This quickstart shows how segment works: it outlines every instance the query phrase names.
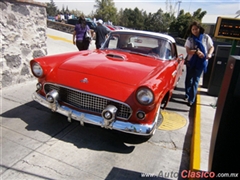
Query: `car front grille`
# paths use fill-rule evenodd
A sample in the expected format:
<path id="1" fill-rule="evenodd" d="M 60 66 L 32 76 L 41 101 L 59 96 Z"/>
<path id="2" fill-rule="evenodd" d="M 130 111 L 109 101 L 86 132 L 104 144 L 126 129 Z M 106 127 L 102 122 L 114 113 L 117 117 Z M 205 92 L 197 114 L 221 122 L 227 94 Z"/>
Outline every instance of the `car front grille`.
<path id="1" fill-rule="evenodd" d="M 100 113 L 105 109 L 107 105 L 112 104 L 110 105 L 115 105 L 118 109 L 116 116 L 116 117 L 120 119 L 127 120 L 130 118 L 131 114 L 131 108 L 127 105 L 126 104 L 103 97 L 92 94 L 62 86 L 53 84 L 45 84 L 44 86 L 44 90 L 46 94 L 52 90 L 56 90 L 59 94 L 59 101 L 70 105 L 78 109 L 80 109 L 89 112 L 102 114 Z"/>

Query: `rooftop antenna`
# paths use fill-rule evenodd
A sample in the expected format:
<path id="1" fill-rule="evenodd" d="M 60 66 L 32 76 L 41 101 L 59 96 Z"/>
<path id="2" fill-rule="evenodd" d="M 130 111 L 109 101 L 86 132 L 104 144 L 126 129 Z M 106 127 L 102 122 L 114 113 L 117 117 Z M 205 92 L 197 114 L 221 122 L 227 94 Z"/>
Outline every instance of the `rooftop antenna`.
<path id="1" fill-rule="evenodd" d="M 235 13 L 238 15 L 234 18 L 236 18 L 240 16 L 240 10 L 239 10 Z"/>

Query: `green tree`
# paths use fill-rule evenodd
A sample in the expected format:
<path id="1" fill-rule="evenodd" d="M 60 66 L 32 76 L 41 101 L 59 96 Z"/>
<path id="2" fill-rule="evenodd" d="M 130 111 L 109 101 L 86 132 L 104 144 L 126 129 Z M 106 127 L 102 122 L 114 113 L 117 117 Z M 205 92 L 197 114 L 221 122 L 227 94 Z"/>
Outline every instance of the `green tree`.
<path id="1" fill-rule="evenodd" d="M 193 19 L 200 21 L 201 22 L 203 17 L 205 17 L 203 16 L 207 14 L 207 12 L 206 11 L 202 11 L 202 9 L 200 8 L 198 9 L 193 13 L 192 20 L 195 20 Z"/>
<path id="2" fill-rule="evenodd" d="M 188 28 L 191 22 L 196 21 L 194 20 L 201 22 L 204 15 L 206 15 L 207 12 L 206 11 L 202 11 L 201 8 L 200 8 L 195 11 L 192 16 L 189 12 L 185 13 L 184 14 L 184 10 L 181 10 L 177 19 L 172 22 L 170 26 L 170 32 L 178 32 L 178 36 L 182 38 L 187 38 L 188 34 L 187 33 Z"/>
<path id="3" fill-rule="evenodd" d="M 179 14 L 176 20 L 171 23 L 170 28 L 170 32 L 177 32 L 179 37 L 184 38 L 187 31 L 187 30 L 189 23 L 190 21 L 191 23 L 192 16 L 189 12 L 185 13 L 184 14 L 184 10 L 181 10 L 179 13 Z"/>
<path id="4" fill-rule="evenodd" d="M 123 12 L 123 15 L 121 19 L 123 20 L 122 22 L 124 26 L 135 29 L 139 29 L 138 19 L 140 16 L 140 12 L 138 8 L 135 8 L 134 10 L 126 8 Z"/>
<path id="5" fill-rule="evenodd" d="M 76 9 L 75 10 L 71 10 L 70 12 L 73 16 L 74 14 L 74 18 L 75 17 L 83 16 L 85 14 L 83 12 Z"/>
<path id="6" fill-rule="evenodd" d="M 64 14 L 65 12 L 65 8 L 63 4 L 61 12 L 62 13 Z"/>
<path id="7" fill-rule="evenodd" d="M 70 12 L 68 8 L 68 7 L 67 5 L 65 12 L 68 13 Z"/>
<path id="8" fill-rule="evenodd" d="M 120 9 L 119 14 L 118 12 L 119 25 L 134 29 L 151 31 L 158 32 L 168 32 L 170 24 L 175 19 L 174 16 L 169 13 L 164 13 L 162 9 L 160 9 L 155 13 L 152 14 L 152 13 L 147 14 L 146 11 L 142 10 L 140 10 L 136 7 L 134 10 L 126 8 L 127 9 Z"/>
<path id="9" fill-rule="evenodd" d="M 96 9 L 95 17 L 98 19 L 100 19 L 100 18 L 104 20 L 104 21 L 108 21 L 108 20 L 114 23 L 116 22 L 117 10 L 115 6 L 115 2 L 114 4 L 113 0 L 95 0 L 95 4 L 96 3 L 94 6 Z"/>
<path id="10" fill-rule="evenodd" d="M 55 16 L 57 13 L 57 7 L 54 2 L 53 0 L 50 0 L 50 3 L 46 3 L 47 7 L 46 6 L 47 15 L 50 16 Z"/>
<path id="11" fill-rule="evenodd" d="M 172 23 L 170 22 L 173 22 L 175 18 L 173 14 L 169 13 L 164 13 L 162 9 L 160 9 L 155 13 L 153 14 L 152 19 L 152 21 L 151 19 L 153 26 L 152 24 L 153 28 L 152 26 L 153 29 L 152 30 L 156 32 L 168 32 L 170 24 Z"/>
<path id="12" fill-rule="evenodd" d="M 116 24 L 119 25 L 123 26 L 124 19 L 123 18 L 123 9 L 121 8 L 117 14 L 116 17 Z"/>

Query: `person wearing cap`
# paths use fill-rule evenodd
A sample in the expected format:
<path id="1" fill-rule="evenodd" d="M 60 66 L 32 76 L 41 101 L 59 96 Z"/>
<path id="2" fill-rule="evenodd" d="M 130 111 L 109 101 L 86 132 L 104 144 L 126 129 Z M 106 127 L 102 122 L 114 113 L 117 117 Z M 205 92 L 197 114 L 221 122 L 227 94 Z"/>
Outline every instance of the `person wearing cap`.
<path id="1" fill-rule="evenodd" d="M 103 25 L 103 20 L 99 19 L 97 22 L 97 26 L 95 30 L 96 35 L 96 39 L 95 46 L 96 44 L 96 49 L 99 49 L 101 47 L 105 40 L 107 36 L 107 35 L 109 32 Z"/>

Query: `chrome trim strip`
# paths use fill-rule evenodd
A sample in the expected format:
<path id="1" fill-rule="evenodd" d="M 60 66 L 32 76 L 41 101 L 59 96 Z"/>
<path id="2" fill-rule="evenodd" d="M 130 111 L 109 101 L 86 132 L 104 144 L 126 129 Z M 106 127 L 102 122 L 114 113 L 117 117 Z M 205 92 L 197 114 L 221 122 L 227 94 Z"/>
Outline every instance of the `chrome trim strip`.
<path id="1" fill-rule="evenodd" d="M 174 78 L 177 74 L 177 70 L 175 70 L 172 74 L 172 75 Z"/>
<path id="2" fill-rule="evenodd" d="M 153 123 L 149 125 L 134 124 L 129 122 L 125 122 L 116 120 L 109 125 L 110 126 L 105 126 L 104 123 L 104 119 L 100 116 L 80 112 L 74 109 L 72 109 L 66 106 L 60 105 L 57 103 L 53 105 L 53 103 L 49 103 L 44 96 L 39 95 L 37 92 L 34 92 L 32 96 L 33 100 L 34 100 L 44 106 L 67 117 L 69 122 L 71 118 L 72 119 L 79 121 L 81 124 L 86 123 L 95 125 L 103 127 L 108 129 L 112 129 L 126 133 L 139 135 L 143 136 L 147 136 L 151 135 L 155 132 L 155 128 L 158 116 L 158 114 L 156 117 Z"/>

